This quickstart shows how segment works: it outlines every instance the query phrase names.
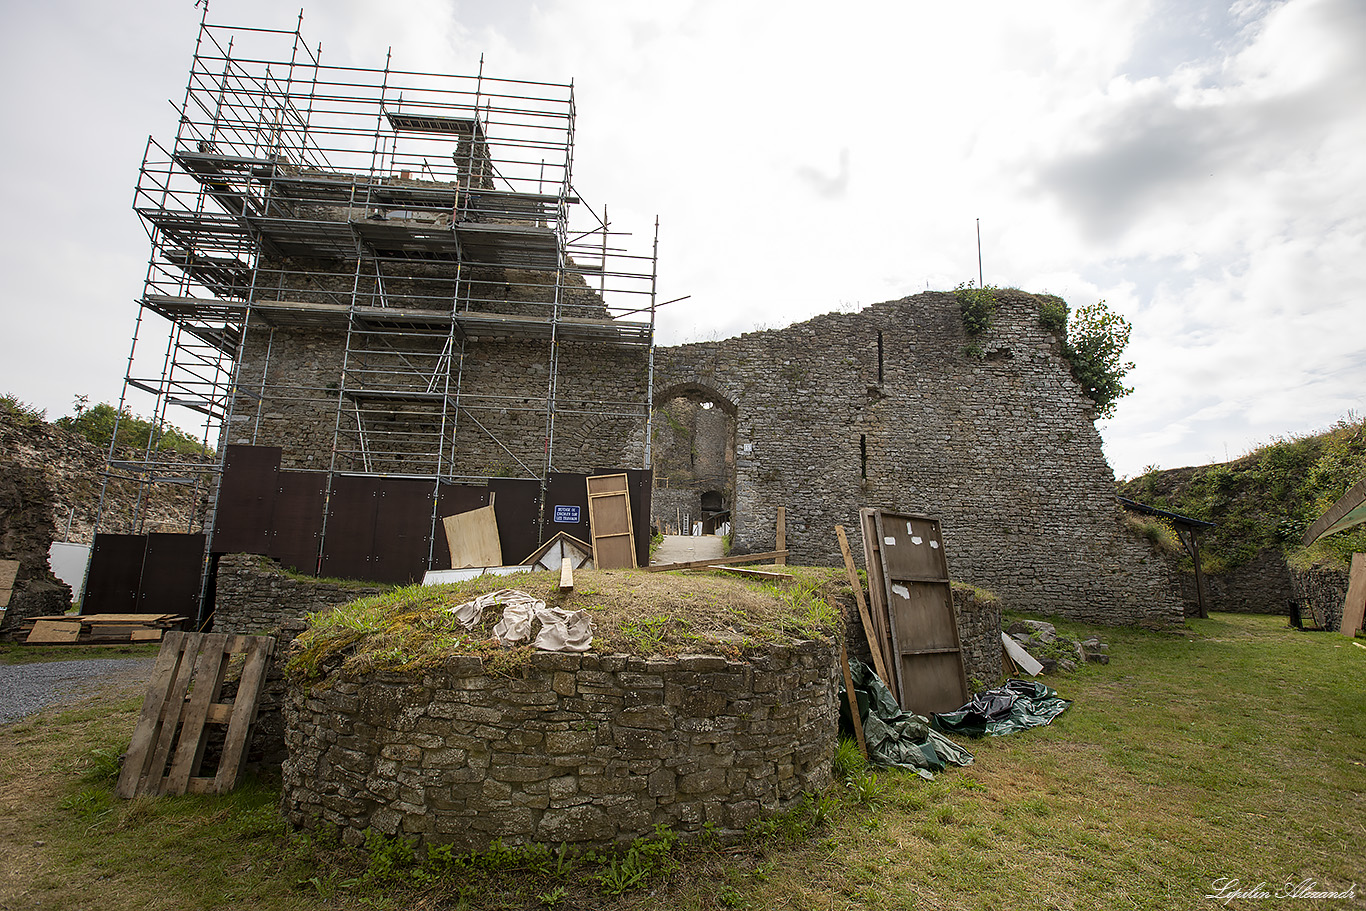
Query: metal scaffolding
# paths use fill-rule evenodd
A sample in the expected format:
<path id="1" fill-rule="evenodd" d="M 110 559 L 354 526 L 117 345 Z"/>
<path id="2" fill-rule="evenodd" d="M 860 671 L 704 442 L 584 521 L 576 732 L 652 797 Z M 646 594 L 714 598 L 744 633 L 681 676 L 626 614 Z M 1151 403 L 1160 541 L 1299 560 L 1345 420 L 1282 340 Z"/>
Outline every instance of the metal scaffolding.
<path id="1" fill-rule="evenodd" d="M 275 446 L 307 420 L 318 429 L 309 467 L 337 473 L 427 478 L 437 483 L 490 476 L 493 469 L 466 456 L 472 437 L 501 454 L 497 475 L 545 480 L 558 468 L 557 423 L 578 417 L 615 418 L 638 426 L 647 468 L 650 385 L 587 399 L 581 382 L 566 396 L 565 346 L 652 363 L 657 236 L 648 254 L 630 254 L 605 213 L 583 204 L 572 182 L 575 123 L 574 86 L 492 78 L 479 69 L 472 77 L 404 71 L 387 58 L 382 69 L 329 66 L 302 40 L 302 16 L 292 31 L 201 24 L 173 143 L 148 139 L 133 206 L 147 228 L 151 250 L 119 411 L 136 389 L 153 397 L 156 424 L 196 411 L 221 475 L 227 443 Z M 470 381 L 472 350 L 491 339 L 538 353 L 537 388 L 504 389 Z M 205 467 L 159 450 L 153 438 L 140 460 L 111 460 L 110 470 L 149 484 L 188 477 Z M 159 373 L 141 367 L 157 318 L 170 323 Z M 535 424 L 539 452 L 501 436 L 511 413 L 522 428 Z M 338 342 L 302 356 L 299 339 L 313 331 Z M 215 494 L 204 527 L 214 525 Z"/>

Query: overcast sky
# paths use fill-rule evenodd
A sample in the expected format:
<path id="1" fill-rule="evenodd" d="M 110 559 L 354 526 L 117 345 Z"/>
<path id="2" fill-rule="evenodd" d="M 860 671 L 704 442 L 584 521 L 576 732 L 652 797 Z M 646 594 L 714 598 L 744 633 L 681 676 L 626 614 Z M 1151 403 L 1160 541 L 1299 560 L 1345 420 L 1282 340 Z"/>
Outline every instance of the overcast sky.
<path id="1" fill-rule="evenodd" d="M 382 67 L 389 46 L 400 69 L 473 73 L 483 52 L 488 75 L 575 84 L 578 113 L 575 185 L 647 248 L 654 215 L 661 217 L 660 300 L 692 296 L 660 311 L 660 344 L 731 335 L 977 279 L 976 220 L 980 218 L 986 282 L 1061 295 L 1075 308 L 1102 297 L 1133 323 L 1131 395 L 1101 427 L 1116 475 L 1234 458 L 1275 437 L 1321 430 L 1363 404 L 1366 363 L 1366 0 L 982 2 L 815 3 L 456 0 L 316 0 L 305 9 L 303 34 L 328 64 Z M 148 253 L 146 235 L 129 205 L 148 133 L 170 142 L 201 15 L 191 0 L 8 0 L 0 11 L 0 66 L 5 143 L 0 144 L 0 389 L 62 416 L 76 395 L 117 402 Z M 211 0 L 210 22 L 292 29 L 298 10 L 267 0 Z"/>

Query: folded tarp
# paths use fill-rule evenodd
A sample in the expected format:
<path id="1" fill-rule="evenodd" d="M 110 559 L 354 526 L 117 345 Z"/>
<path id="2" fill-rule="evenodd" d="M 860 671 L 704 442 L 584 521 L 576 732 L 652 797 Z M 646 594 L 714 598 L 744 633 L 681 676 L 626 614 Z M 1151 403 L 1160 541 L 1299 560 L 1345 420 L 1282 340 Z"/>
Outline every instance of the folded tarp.
<path id="1" fill-rule="evenodd" d="M 914 770 L 926 777 L 932 772 L 940 771 L 948 764 L 966 766 L 973 762 L 973 755 L 952 742 L 931 728 L 927 718 L 902 710 L 893 695 L 869 667 L 857 659 L 850 659 L 850 671 L 859 708 L 870 763 Z M 841 728 L 853 736 L 848 699 L 841 679 L 840 686 Z"/>
<path id="2" fill-rule="evenodd" d="M 1012 679 L 1001 685 L 978 693 L 971 702 L 952 712 L 934 714 L 931 719 L 935 727 L 943 731 L 974 737 L 987 735 L 998 736 L 1029 728 L 1048 724 L 1072 703 L 1068 700 L 1059 698 L 1054 690 L 1038 682 Z"/>

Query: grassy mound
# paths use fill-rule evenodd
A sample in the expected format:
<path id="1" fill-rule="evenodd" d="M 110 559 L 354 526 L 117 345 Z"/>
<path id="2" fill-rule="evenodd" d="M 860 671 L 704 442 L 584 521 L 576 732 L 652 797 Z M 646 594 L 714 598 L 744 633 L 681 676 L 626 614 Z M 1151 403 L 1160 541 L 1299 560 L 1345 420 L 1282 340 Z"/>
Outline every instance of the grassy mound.
<path id="1" fill-rule="evenodd" d="M 557 572 L 529 572 L 506 576 L 485 576 L 459 583 L 437 586 L 407 586 L 311 615 L 309 629 L 297 639 L 289 670 L 308 679 L 339 669 L 348 674 L 378 670 L 413 670 L 436 664 L 452 655 L 481 655 L 492 673 L 512 672 L 525 665 L 532 651 L 531 646 L 503 647 L 491 635 L 502 612 L 501 608 L 486 610 L 480 623 L 468 632 L 456 621 L 451 609 L 482 594 L 503 588 L 523 591 L 565 611 L 588 610 L 595 625 L 592 652 L 643 656 L 704 653 L 738 656 L 755 646 L 839 635 L 839 612 L 832 604 L 853 596 L 842 570 L 783 566 L 780 570 L 796 578 L 792 583 L 774 584 L 715 574 L 651 573 L 643 571 L 578 571 L 573 591 L 559 592 Z"/>

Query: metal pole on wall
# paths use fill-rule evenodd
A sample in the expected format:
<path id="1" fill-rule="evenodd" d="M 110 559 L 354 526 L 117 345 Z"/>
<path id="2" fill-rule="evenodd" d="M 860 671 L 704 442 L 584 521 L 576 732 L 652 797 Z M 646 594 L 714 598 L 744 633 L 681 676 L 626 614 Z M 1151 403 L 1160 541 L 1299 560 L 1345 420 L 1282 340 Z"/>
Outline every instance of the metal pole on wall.
<path id="1" fill-rule="evenodd" d="M 984 287 L 982 263 L 981 241 L 980 228 L 980 218 L 976 218 L 977 244 L 977 248 L 979 263 L 979 287 Z"/>

